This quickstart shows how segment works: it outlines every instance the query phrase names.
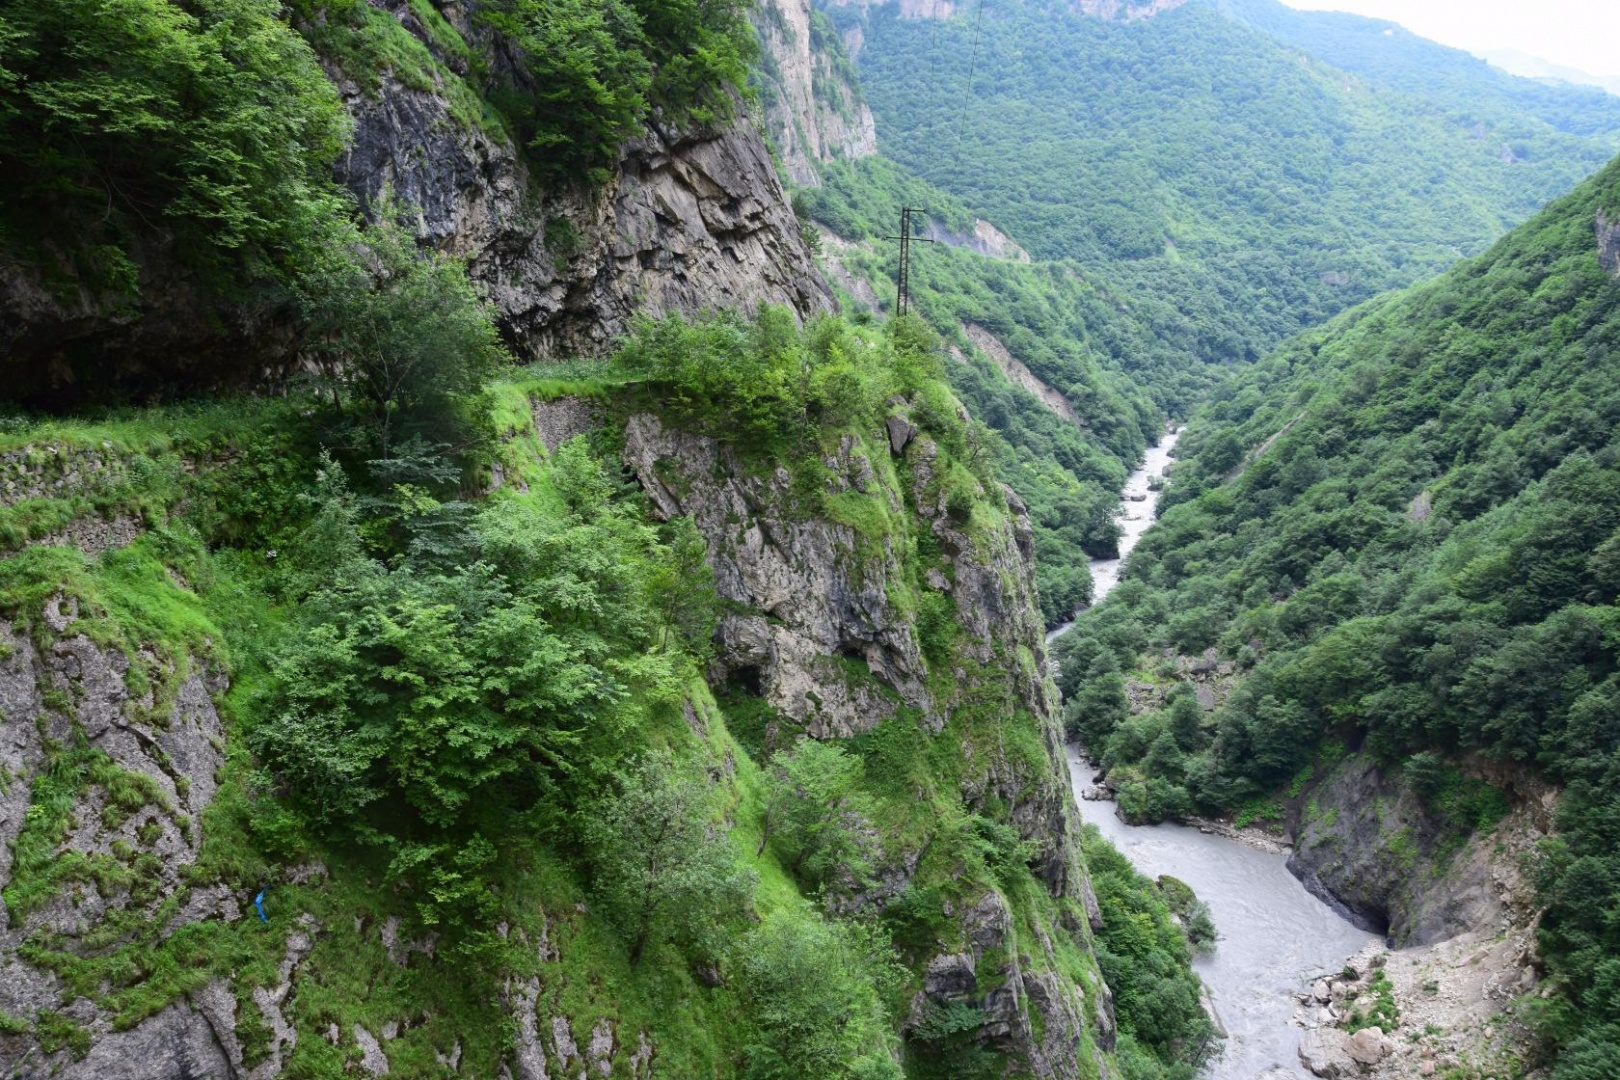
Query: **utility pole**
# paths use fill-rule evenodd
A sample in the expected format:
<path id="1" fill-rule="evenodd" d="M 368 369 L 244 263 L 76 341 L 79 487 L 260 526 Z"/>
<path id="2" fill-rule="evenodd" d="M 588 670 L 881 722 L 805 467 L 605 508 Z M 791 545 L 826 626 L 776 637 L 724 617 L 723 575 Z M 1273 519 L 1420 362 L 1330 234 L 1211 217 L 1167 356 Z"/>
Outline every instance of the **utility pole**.
<path id="1" fill-rule="evenodd" d="M 900 232 L 898 236 L 885 237 L 889 240 L 898 240 L 900 244 L 897 280 L 897 293 L 896 312 L 897 316 L 903 316 L 907 314 L 909 306 L 909 275 L 910 245 L 913 240 L 928 243 L 935 242 L 927 238 L 911 236 L 911 223 L 913 214 L 926 215 L 926 210 L 916 208 L 902 207 Z"/>

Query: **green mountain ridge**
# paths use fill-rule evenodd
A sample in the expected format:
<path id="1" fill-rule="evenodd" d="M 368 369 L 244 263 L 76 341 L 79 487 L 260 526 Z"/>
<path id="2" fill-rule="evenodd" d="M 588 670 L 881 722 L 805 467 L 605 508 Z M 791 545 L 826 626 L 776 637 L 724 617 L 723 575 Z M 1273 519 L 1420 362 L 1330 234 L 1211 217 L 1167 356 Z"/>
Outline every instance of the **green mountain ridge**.
<path id="1" fill-rule="evenodd" d="M 1546 907 L 1538 934 L 1558 997 L 1538 1015 L 1555 1077 L 1608 1076 L 1620 1059 L 1620 1017 L 1606 988 L 1620 945 L 1605 914 L 1617 904 L 1612 833 L 1620 694 L 1615 551 L 1620 550 L 1620 282 L 1599 257 L 1598 233 L 1620 202 L 1619 161 L 1473 259 L 1428 284 L 1366 304 L 1296 339 L 1216 393 L 1189 427 L 1161 521 L 1132 556 L 1125 582 L 1062 644 L 1072 729 L 1109 762 L 1124 811 L 1141 819 L 1230 811 L 1299 787 L 1348 742 L 1411 785 L 1460 836 L 1493 824 L 1503 796 L 1455 771 L 1458 755 L 1472 754 L 1564 784 L 1555 836 L 1542 840 L 1532 872 Z M 1161 647 L 1191 656 L 1211 647 L 1241 668 L 1236 687 L 1205 721 L 1175 726 L 1175 709 L 1129 716 L 1119 675 Z"/>
<path id="2" fill-rule="evenodd" d="M 1168 302 L 1193 334 L 1193 357 L 1206 362 L 1251 361 L 1289 334 L 1381 291 L 1415 281 L 1482 247 L 1612 156 L 1617 126 L 1603 113 L 1592 138 L 1567 134 L 1525 110 L 1481 106 L 1468 113 L 1356 77 L 1198 4 L 1126 24 L 1089 17 L 1038 0 L 986 8 L 974 61 L 977 18 L 903 19 L 894 5 L 831 9 L 834 19 L 861 30 L 860 75 L 884 153 L 985 214 L 1038 257 L 1074 259 L 1134 296 Z"/>

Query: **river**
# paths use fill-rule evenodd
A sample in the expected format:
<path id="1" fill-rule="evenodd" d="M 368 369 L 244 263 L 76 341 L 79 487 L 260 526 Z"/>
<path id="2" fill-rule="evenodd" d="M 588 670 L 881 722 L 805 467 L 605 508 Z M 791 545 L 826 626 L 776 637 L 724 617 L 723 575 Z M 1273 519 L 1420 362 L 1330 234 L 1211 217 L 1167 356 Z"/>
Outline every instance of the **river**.
<path id="1" fill-rule="evenodd" d="M 1078 747 L 1070 747 L 1070 772 L 1082 818 L 1095 826 L 1146 876 L 1169 874 L 1186 882 L 1209 908 L 1219 934 L 1214 952 L 1196 959 L 1193 966 L 1208 988 L 1218 1020 L 1229 1036 L 1222 1055 L 1207 1072 L 1211 1080 L 1253 1080 L 1257 1077 L 1310 1077 L 1297 1061 L 1300 1030 L 1289 1024 L 1297 1004 L 1295 995 L 1319 975 L 1339 970 L 1347 958 L 1373 940 L 1305 890 L 1286 868 L 1284 856 L 1267 853 L 1228 839 L 1179 825 L 1129 826 L 1117 819 L 1113 803 L 1079 800 L 1079 792 L 1092 785 L 1096 771 L 1081 758 Z"/>
<path id="2" fill-rule="evenodd" d="M 1172 451 L 1180 435 L 1180 429 L 1166 431 L 1158 444 L 1148 449 L 1142 465 L 1128 475 L 1122 494 L 1120 518 L 1121 534 L 1118 545 L 1119 556 L 1111 559 L 1094 559 L 1089 562 L 1093 583 L 1093 603 L 1099 602 L 1117 585 L 1123 562 L 1155 519 L 1160 492 L 1149 487 L 1153 478 L 1162 476 L 1170 461 Z M 1072 621 L 1063 624 L 1048 633 L 1046 639 L 1050 642 L 1068 631 L 1073 625 Z"/>
<path id="3" fill-rule="evenodd" d="M 1209 1080 L 1245 1080 L 1310 1077 L 1297 1061 L 1300 1030 L 1290 1024 L 1297 1003 L 1294 995 L 1320 974 L 1338 970 L 1348 957 L 1373 940 L 1308 892 L 1286 869 L 1285 858 L 1182 825 L 1129 826 L 1118 820 L 1113 803 L 1081 800 L 1078 793 L 1093 785 L 1096 772 L 1072 745 L 1069 749 L 1070 775 L 1082 819 L 1096 826 L 1143 873 L 1153 878 L 1166 873 L 1185 881 L 1208 906 L 1220 936 L 1214 952 L 1196 959 L 1193 966 L 1207 986 L 1217 1019 L 1228 1035 L 1222 1055 L 1208 1070 Z M 1169 432 L 1147 455 L 1144 465 L 1129 475 L 1122 500 L 1120 558 L 1091 561 L 1095 598 L 1100 601 L 1117 583 L 1121 563 L 1155 519 L 1159 493 L 1148 489 L 1149 479 L 1164 472 L 1179 432 Z M 1048 635 L 1048 641 L 1070 628 L 1068 623 Z"/>

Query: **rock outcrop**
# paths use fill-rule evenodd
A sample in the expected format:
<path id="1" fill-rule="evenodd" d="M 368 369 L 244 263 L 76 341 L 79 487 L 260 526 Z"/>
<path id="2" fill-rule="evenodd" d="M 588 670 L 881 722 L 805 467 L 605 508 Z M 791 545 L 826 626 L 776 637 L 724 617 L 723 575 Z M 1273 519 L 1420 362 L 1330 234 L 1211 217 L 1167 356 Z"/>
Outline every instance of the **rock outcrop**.
<path id="1" fill-rule="evenodd" d="M 739 103 L 737 121 L 717 129 L 671 129 L 655 122 L 625 145 L 606 185 L 565 184 L 543 187 L 532 181 L 520 150 L 493 123 L 473 121 L 445 90 L 412 86 L 385 71 L 366 87 L 328 65 L 353 121 L 351 142 L 336 168 L 337 178 L 374 215 L 384 192 L 411 221 L 421 242 L 466 259 L 473 279 L 495 304 L 507 343 L 524 358 L 601 353 L 628 329 L 631 316 L 785 304 L 804 317 L 835 306 L 790 208 L 764 141 Z M 163 235 L 138 240 L 132 256 L 139 275 L 140 298 L 94 287 L 77 277 L 68 253 L 51 269 L 0 264 L 0 355 L 13 395 L 41 401 L 75 401 L 105 395 L 264 382 L 292 369 L 300 343 L 291 308 L 269 292 L 223 299 L 189 270 Z M 846 131 L 837 130 L 838 109 L 823 110 L 813 151 L 871 152 L 871 116 L 861 106 Z M 403 0 L 372 0 L 432 52 L 443 50 Z M 470 41 L 487 46 L 461 6 L 451 4 L 442 12 Z M 447 70 L 467 66 L 461 57 L 440 56 Z"/>
<path id="2" fill-rule="evenodd" d="M 746 117 L 718 130 L 670 130 L 656 124 L 626 145 L 606 186 L 565 185 L 541 190 L 531 180 L 521 154 L 508 140 L 458 118 L 446 96 L 384 76 L 373 90 L 334 73 L 354 123 L 351 145 L 338 166 L 338 177 L 373 213 L 386 195 L 410 213 L 421 241 L 466 259 L 470 274 L 497 306 L 503 333 L 520 354 L 535 357 L 601 353 L 628 329 L 632 316 L 785 304 L 803 317 L 832 309 L 833 301 L 802 236 L 763 140 Z M 406 3 L 375 0 L 432 47 L 431 37 L 417 25 Z M 463 13 L 449 9 L 469 37 L 476 36 Z"/>
<path id="3" fill-rule="evenodd" d="M 1594 224 L 1600 265 L 1610 273 L 1620 277 L 1620 214 L 1612 221 L 1604 211 L 1599 210 L 1596 215 Z"/>
<path id="4" fill-rule="evenodd" d="M 1508 850 L 1521 851 L 1550 829 L 1552 793 L 1538 789 L 1521 793 L 1520 807 L 1494 829 L 1472 836 L 1459 846 L 1454 829 L 1447 827 L 1400 778 L 1363 755 L 1351 755 L 1302 795 L 1293 828 L 1295 850 L 1288 867 L 1310 890 L 1347 913 L 1358 925 L 1386 935 L 1394 946 L 1425 945 L 1484 928 L 1527 924 L 1535 908 L 1533 892 Z"/>
<path id="5" fill-rule="evenodd" d="M 1085 936 L 1087 884 L 1075 850 L 1054 689 L 1046 678 L 1042 628 L 1033 588 L 1033 541 L 1024 508 L 1009 490 L 980 492 L 982 500 L 1006 507 L 1005 522 L 971 535 L 940 485 L 941 450 L 901 402 L 887 425 L 867 438 L 846 437 L 822 461 L 832 499 L 870 500 L 879 515 L 910 516 L 942 554 L 943 566 L 913 583 L 899 530 L 883 537 L 801 509 L 787 471 L 747 469 L 734 450 L 705 435 L 675 430 L 650 414 L 630 416 L 624 432 L 624 458 L 663 517 L 690 515 L 705 538 L 725 612 L 718 627 L 712 682 L 763 698 L 788 728 L 820 739 L 849 738 L 906 712 L 936 737 L 951 721 L 965 693 L 1003 694 L 1012 708 L 1034 718 L 1043 742 L 1041 760 L 1020 760 L 997 744 L 963 743 L 969 766 L 960 794 L 969 807 L 999 807 L 1022 836 L 1039 846 L 1032 864 L 1054 897 L 1071 897 L 1080 916 L 1069 928 L 1035 920 L 1033 941 L 999 890 L 989 890 L 957 915 L 961 942 L 927 961 L 924 985 L 912 1005 L 910 1025 L 920 1024 L 934 1010 L 964 1004 L 984 1014 L 977 1040 L 1045 1078 L 1088 1076 L 1092 1063 L 1079 1060 L 1083 1030 L 1103 1049 L 1112 1045 L 1111 1005 L 1105 992 L 1089 1003 L 1073 980 L 1058 973 L 1056 935 Z M 915 619 L 896 600 L 918 586 L 950 597 L 961 632 L 954 663 L 975 667 L 971 675 L 958 667 L 947 680 L 932 680 Z M 897 852 L 859 903 L 880 904 L 903 890 L 921 852 Z"/>
<path id="6" fill-rule="evenodd" d="M 165 938 L 200 920 L 240 920 L 241 906 L 228 890 L 193 886 L 186 875 L 201 850 L 200 818 L 216 796 L 215 772 L 223 762 L 223 731 L 210 694 L 224 688 L 201 671 L 163 673 L 165 662 L 150 653 L 131 659 L 81 633 L 76 603 L 57 599 L 39 613 L 36 633 L 0 621 L 0 803 L 0 883 L 21 906 L 11 909 L 0 899 L 0 1013 L 32 1026 L 0 1037 L 0 1074 L 49 1075 L 69 1080 L 240 1075 L 241 1052 L 234 1037 L 234 1001 L 223 1010 L 230 1026 L 219 1031 L 204 1002 L 212 991 L 205 987 L 130 1025 L 102 1006 L 72 991 L 62 961 L 102 954 L 130 920 L 163 918 Z M 57 791 L 72 807 L 35 800 L 35 789 L 49 771 L 59 788 L 73 772 L 51 762 L 70 751 L 93 762 L 82 782 Z M 59 814 L 59 832 L 44 862 L 36 854 L 19 866 L 18 853 L 38 850 L 39 835 L 25 848 L 18 843 L 27 827 L 42 832 L 46 807 Z M 81 1050 L 62 1049 L 36 1034 L 44 1023 L 81 1033 Z M 159 700 L 152 686 L 166 681 L 172 697 Z M 132 677 L 133 665 L 168 679 Z M 41 953 L 57 959 L 49 965 L 28 958 Z M 130 690 L 146 680 L 144 694 Z"/>
<path id="7" fill-rule="evenodd" d="M 982 219 L 975 219 L 971 233 L 959 234 L 930 218 L 923 233 L 929 239 L 955 247 L 966 249 L 989 257 L 1025 263 L 1032 262 L 1028 252 L 989 222 Z"/>
<path id="8" fill-rule="evenodd" d="M 1183 6 L 1188 0 L 1073 0 L 1071 9 L 1088 16 L 1109 20 L 1130 21 L 1151 18 Z"/>
<path id="9" fill-rule="evenodd" d="M 817 166 L 838 159 L 856 160 L 877 153 L 875 121 L 854 79 L 844 43 L 815 12 L 810 0 L 766 0 L 757 18 L 762 48 L 768 58 L 756 76 L 761 85 L 767 134 L 792 182 L 802 187 L 818 187 L 820 182 Z"/>
<path id="10" fill-rule="evenodd" d="M 963 332 L 974 345 L 989 358 L 1010 382 L 1033 395 L 1052 412 L 1080 428 L 1087 426 L 1064 395 L 1036 376 L 1028 367 L 1015 357 L 993 333 L 975 322 L 962 323 Z"/>

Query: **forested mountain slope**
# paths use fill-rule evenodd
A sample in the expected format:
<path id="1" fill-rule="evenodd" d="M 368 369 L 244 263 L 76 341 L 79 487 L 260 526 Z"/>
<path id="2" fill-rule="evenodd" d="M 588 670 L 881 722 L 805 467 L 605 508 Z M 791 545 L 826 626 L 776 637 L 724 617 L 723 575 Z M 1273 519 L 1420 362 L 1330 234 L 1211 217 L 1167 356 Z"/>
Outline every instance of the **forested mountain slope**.
<path id="1" fill-rule="evenodd" d="M 1386 289 L 1411 283 L 1484 246 L 1609 158 L 1617 130 L 1612 111 L 1593 107 L 1573 135 L 1509 94 L 1464 101 L 1465 94 L 1427 95 L 1417 82 L 1397 88 L 1351 74 L 1202 4 L 1189 4 L 1129 22 L 1095 18 L 1048 0 L 1014 0 L 977 10 L 905 8 L 895 4 L 840 5 L 828 9 L 844 32 L 862 43 L 856 60 L 884 154 L 977 209 L 1039 257 L 1072 259 L 1103 275 L 1135 305 L 1163 303 L 1178 312 L 1191 358 L 1208 362 L 1254 359 L 1289 334 Z"/>
<path id="2" fill-rule="evenodd" d="M 1435 281 L 1370 303 L 1292 341 L 1219 392 L 1189 428 L 1161 522 L 1134 553 L 1125 583 L 1079 625 L 1063 651 L 1072 728 L 1110 764 L 1124 810 L 1143 819 L 1246 808 L 1246 816 L 1276 812 L 1351 748 L 1427 806 L 1436 831 L 1361 839 L 1384 846 L 1396 878 L 1445 855 L 1547 782 L 1562 787 L 1553 836 L 1542 840 L 1527 868 L 1545 905 L 1539 943 L 1556 996 L 1533 1013 L 1558 1076 L 1594 1080 L 1620 1068 L 1620 1016 L 1612 992 L 1619 871 L 1614 834 L 1620 773 L 1620 285 L 1620 161 L 1493 246 Z M 1148 655 L 1195 656 L 1209 650 L 1236 666 L 1226 697 L 1208 714 L 1179 702 L 1131 713 L 1121 670 L 1150 684 L 1176 672 Z"/>
<path id="3" fill-rule="evenodd" d="M 740 94 L 757 42 L 739 4 L 653 0 L 506 0 L 482 4 L 158 0 L 107 7 L 52 0 L 0 13 L 0 680 L 0 1073 L 88 1080 L 240 1076 L 919 1078 L 1188 1079 L 1213 1042 L 1183 932 L 1156 887 L 1074 828 L 1024 506 L 999 480 L 1000 457 L 943 380 L 946 351 L 918 320 L 841 321 Z M 1143 426 L 1120 382 L 1077 365 L 1105 393 L 1110 454 L 1128 455 Z"/>
<path id="4" fill-rule="evenodd" d="M 1300 11 L 1273 0 L 1206 0 L 1222 12 L 1339 69 L 1403 94 L 1418 95 L 1441 111 L 1460 117 L 1495 118 L 1509 124 L 1531 116 L 1558 130 L 1579 135 L 1613 136 L 1620 127 L 1620 98 L 1596 88 L 1516 77 L 1469 53 L 1419 37 L 1395 23 L 1339 11 Z"/>
<path id="5" fill-rule="evenodd" d="M 796 184 L 795 208 L 827 233 L 820 252 L 846 308 L 880 313 L 892 305 L 899 207 L 926 207 L 926 234 L 938 243 L 913 246 L 914 309 L 954 345 L 951 383 L 998 438 L 996 448 L 1036 527 L 1043 611 L 1054 626 L 1091 596 L 1084 560 L 1113 553 L 1112 492 L 1166 415 L 1184 415 L 1227 372 L 1289 334 L 1383 288 L 1416 280 L 1482 245 L 1608 157 L 1620 118 L 1579 91 L 1568 93 L 1505 76 L 1409 34 L 1363 76 L 1332 68 L 1271 33 L 1273 22 L 1333 43 L 1334 19 L 1251 4 L 1189 11 L 1165 3 L 1130 24 L 1038 4 L 991 5 L 981 31 L 977 9 L 831 3 L 800 24 L 791 12 L 763 17 L 765 110 Z M 877 109 L 877 145 L 863 134 L 871 105 Z"/>

